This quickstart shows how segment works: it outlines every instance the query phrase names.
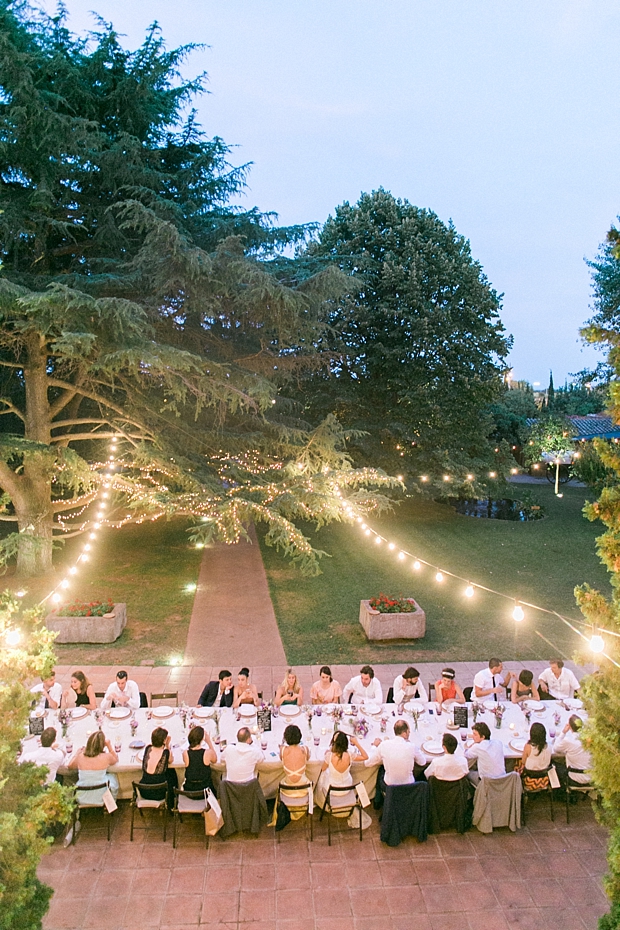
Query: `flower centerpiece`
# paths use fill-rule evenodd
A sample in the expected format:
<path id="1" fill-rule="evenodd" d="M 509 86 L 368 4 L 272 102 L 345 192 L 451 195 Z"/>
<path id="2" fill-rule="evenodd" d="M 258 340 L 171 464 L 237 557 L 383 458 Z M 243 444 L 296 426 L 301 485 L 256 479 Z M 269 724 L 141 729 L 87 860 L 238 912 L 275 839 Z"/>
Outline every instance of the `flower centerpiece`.
<path id="1" fill-rule="evenodd" d="M 414 722 L 415 731 L 418 731 L 418 727 L 419 719 L 421 715 L 421 711 L 418 709 L 412 709 L 410 712 Z"/>
<path id="2" fill-rule="evenodd" d="M 386 733 L 388 718 L 384 716 L 380 718 L 380 732 L 382 733 Z"/>
<path id="3" fill-rule="evenodd" d="M 190 716 L 190 709 L 184 701 L 181 706 L 178 710 L 178 714 L 181 720 L 184 729 L 186 729 L 189 716 Z"/>
<path id="4" fill-rule="evenodd" d="M 472 704 L 472 712 L 475 725 L 478 715 L 483 712 L 483 707 L 478 702 L 474 701 Z"/>
<path id="5" fill-rule="evenodd" d="M 135 738 L 137 730 L 139 725 L 134 713 L 131 718 L 129 723 L 130 727 L 131 733 L 132 738 Z"/>
<path id="6" fill-rule="evenodd" d="M 354 732 L 357 737 L 363 739 L 368 735 L 369 731 L 369 725 L 367 720 L 363 717 L 359 717 L 353 724 Z"/>
<path id="7" fill-rule="evenodd" d="M 491 711 L 495 716 L 495 727 L 499 729 L 502 725 L 502 720 L 506 709 L 504 704 L 498 703 Z"/>
<path id="8" fill-rule="evenodd" d="M 62 729 L 62 736 L 66 738 L 68 727 L 72 719 L 72 713 L 70 709 L 66 708 L 62 708 L 58 710 L 58 721 L 61 725 Z"/>
<path id="9" fill-rule="evenodd" d="M 100 730 L 102 727 L 102 722 L 104 715 L 104 711 L 98 707 L 93 712 L 93 716 L 98 727 Z"/>

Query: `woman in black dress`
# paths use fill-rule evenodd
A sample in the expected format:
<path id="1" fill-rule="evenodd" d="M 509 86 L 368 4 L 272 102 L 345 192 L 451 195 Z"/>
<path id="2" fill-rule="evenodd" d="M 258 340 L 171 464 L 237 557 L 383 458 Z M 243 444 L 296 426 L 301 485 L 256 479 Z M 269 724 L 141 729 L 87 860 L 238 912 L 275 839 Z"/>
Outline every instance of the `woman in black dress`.
<path id="1" fill-rule="evenodd" d="M 146 800 L 162 800 L 167 796 L 171 807 L 174 799 L 173 788 L 178 786 L 178 781 L 176 771 L 170 767 L 171 756 L 170 749 L 170 737 L 166 728 L 158 727 L 152 731 L 150 744 L 145 748 L 142 765 L 142 773 L 140 793 Z M 167 789 L 161 788 L 152 789 L 147 786 L 160 783 L 167 782 Z"/>
<path id="2" fill-rule="evenodd" d="M 218 759 L 210 737 L 201 726 L 195 726 L 190 731 L 188 736 L 189 748 L 183 754 L 183 758 L 186 768 L 183 790 L 190 791 L 202 791 L 208 788 L 214 790 L 210 765 Z M 203 748 L 203 740 L 207 742 L 208 748 Z"/>

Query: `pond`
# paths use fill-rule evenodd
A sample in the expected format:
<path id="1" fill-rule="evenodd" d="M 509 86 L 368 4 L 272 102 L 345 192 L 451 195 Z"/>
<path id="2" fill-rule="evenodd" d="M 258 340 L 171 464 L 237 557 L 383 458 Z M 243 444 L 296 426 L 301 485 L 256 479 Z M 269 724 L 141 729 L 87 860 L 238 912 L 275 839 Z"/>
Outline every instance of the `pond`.
<path id="1" fill-rule="evenodd" d="M 516 521 L 524 522 L 541 519 L 545 516 L 544 509 L 538 505 L 527 504 L 523 502 L 509 499 L 469 499 L 449 498 L 450 503 L 458 513 L 472 517 Z"/>

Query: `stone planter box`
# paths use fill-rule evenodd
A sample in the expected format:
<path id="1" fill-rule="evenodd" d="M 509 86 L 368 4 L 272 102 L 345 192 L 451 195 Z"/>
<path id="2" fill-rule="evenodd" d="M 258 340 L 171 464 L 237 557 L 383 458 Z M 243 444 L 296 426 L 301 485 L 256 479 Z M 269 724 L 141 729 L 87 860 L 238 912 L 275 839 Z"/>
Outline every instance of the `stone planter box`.
<path id="1" fill-rule="evenodd" d="M 112 612 L 99 617 L 72 617 L 60 616 L 55 613 L 48 614 L 45 619 L 45 623 L 48 629 L 59 634 L 56 639 L 56 643 L 109 643 L 118 639 L 126 625 L 126 603 L 116 603 Z"/>
<path id="2" fill-rule="evenodd" d="M 415 611 L 404 613 L 382 613 L 371 608 L 368 600 L 361 600 L 359 619 L 369 640 L 416 639 L 425 637 L 426 617 L 425 613 L 413 598 L 407 598 L 415 607 Z"/>

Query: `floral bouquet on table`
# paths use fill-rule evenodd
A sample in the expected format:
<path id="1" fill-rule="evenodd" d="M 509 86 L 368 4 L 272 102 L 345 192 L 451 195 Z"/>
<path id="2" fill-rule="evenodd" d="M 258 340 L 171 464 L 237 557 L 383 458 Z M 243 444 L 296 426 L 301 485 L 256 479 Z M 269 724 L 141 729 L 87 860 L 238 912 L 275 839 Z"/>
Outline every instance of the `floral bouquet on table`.
<path id="1" fill-rule="evenodd" d="M 67 734 L 67 729 L 72 719 L 72 714 L 71 709 L 66 708 L 62 708 L 58 710 L 58 721 L 62 728 L 62 735 L 64 738 Z"/>
<path id="2" fill-rule="evenodd" d="M 418 731 L 418 727 L 419 719 L 421 715 L 421 711 L 418 709 L 411 709 L 410 713 L 414 721 L 415 731 Z"/>
<path id="3" fill-rule="evenodd" d="M 561 715 L 556 710 L 553 714 L 553 720 L 556 727 L 558 727 L 560 723 L 561 719 Z"/>
<path id="4" fill-rule="evenodd" d="M 139 725 L 134 713 L 131 718 L 129 723 L 130 727 L 131 733 L 132 738 L 135 738 L 137 730 Z"/>
<path id="5" fill-rule="evenodd" d="M 99 729 L 101 729 L 102 725 L 102 721 L 104 716 L 104 711 L 100 708 L 96 708 L 93 712 L 93 716 L 96 722 Z"/>
<path id="6" fill-rule="evenodd" d="M 387 728 L 388 718 L 384 716 L 380 718 L 380 731 L 381 733 L 385 733 Z"/>
<path id="7" fill-rule="evenodd" d="M 359 717 L 356 721 L 353 722 L 354 734 L 359 738 L 363 739 L 367 737 L 369 732 L 369 725 L 367 720 L 363 717 Z"/>
<path id="8" fill-rule="evenodd" d="M 502 725 L 502 720 L 506 709 L 505 705 L 498 703 L 491 711 L 494 715 L 496 719 L 495 722 L 495 727 L 499 729 Z"/>
<path id="9" fill-rule="evenodd" d="M 188 720 L 191 713 L 190 709 L 184 701 L 181 706 L 178 710 L 178 714 L 181 720 L 184 729 L 186 729 Z"/>
<path id="10" fill-rule="evenodd" d="M 341 704 L 336 704 L 332 712 L 333 719 L 340 721 L 343 716 L 343 708 Z"/>

